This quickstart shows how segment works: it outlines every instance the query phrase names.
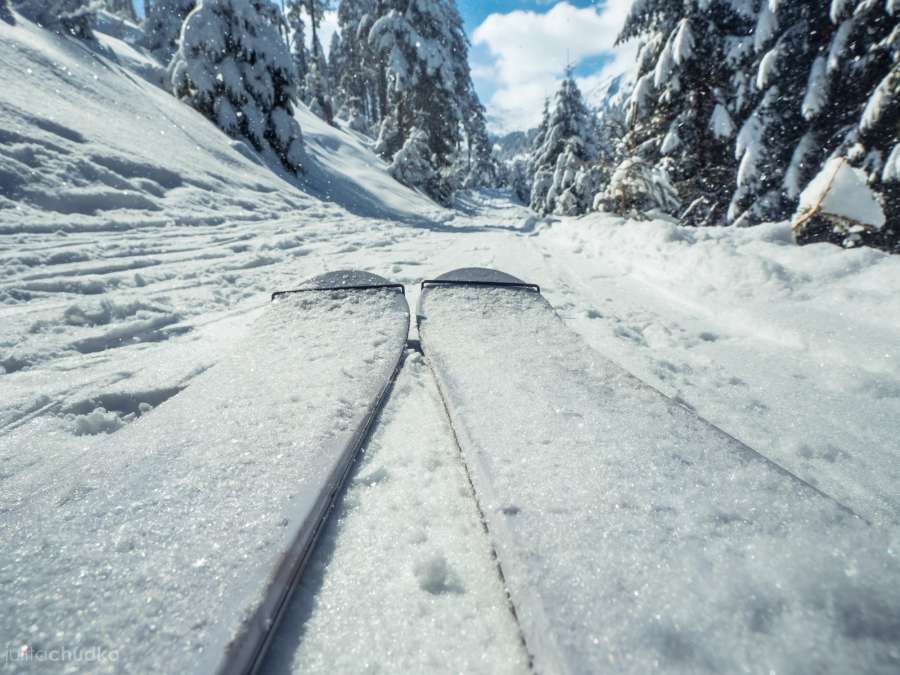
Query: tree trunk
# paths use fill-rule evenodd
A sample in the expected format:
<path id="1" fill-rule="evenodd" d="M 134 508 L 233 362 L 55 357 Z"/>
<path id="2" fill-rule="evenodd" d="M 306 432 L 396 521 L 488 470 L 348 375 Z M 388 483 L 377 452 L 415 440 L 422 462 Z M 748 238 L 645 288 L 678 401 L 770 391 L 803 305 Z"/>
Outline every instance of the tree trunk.
<path id="1" fill-rule="evenodd" d="M 315 14 L 315 7 L 316 3 L 315 0 L 310 0 L 307 5 L 308 12 L 310 17 L 310 21 L 312 28 L 312 55 L 317 67 L 318 72 L 320 65 L 318 61 L 317 36 L 317 22 Z"/>

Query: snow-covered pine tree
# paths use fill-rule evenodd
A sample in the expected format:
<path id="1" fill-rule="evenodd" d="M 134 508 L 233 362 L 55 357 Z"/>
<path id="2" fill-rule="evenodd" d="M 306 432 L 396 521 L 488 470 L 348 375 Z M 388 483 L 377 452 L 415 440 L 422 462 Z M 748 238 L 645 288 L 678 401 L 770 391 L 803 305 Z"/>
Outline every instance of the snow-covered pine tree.
<path id="1" fill-rule="evenodd" d="M 152 4 L 147 5 L 143 28 L 145 36 L 145 46 L 162 64 L 168 64 L 177 50 L 183 22 L 197 4 L 197 0 L 154 0 Z"/>
<path id="2" fill-rule="evenodd" d="M 91 26 L 95 11 L 95 3 L 91 0 L 16 0 L 13 4 L 22 15 L 40 25 L 55 32 L 86 40 L 94 40 L 94 34 Z"/>
<path id="3" fill-rule="evenodd" d="M 596 158 L 597 146 L 595 119 L 584 103 L 581 93 L 569 68 L 549 110 L 545 109 L 546 118 L 541 122 L 530 162 L 534 177 L 531 189 L 531 208 L 539 213 L 559 213 L 572 214 L 586 210 L 588 204 L 593 198 L 593 192 L 581 195 L 576 180 L 580 171 Z"/>
<path id="4" fill-rule="evenodd" d="M 330 124 L 334 124 L 334 118 L 330 82 L 328 76 L 327 62 L 319 39 L 316 35 L 313 40 L 304 87 L 306 94 L 306 102 L 312 112 Z"/>
<path id="5" fill-rule="evenodd" d="M 389 169 L 390 173 L 400 182 L 412 187 L 421 189 L 441 203 L 449 203 L 451 195 L 447 188 L 447 184 L 435 167 L 434 161 L 431 156 L 428 135 L 423 131 L 414 127 L 401 148 L 395 155 Z"/>
<path id="6" fill-rule="evenodd" d="M 613 78 L 603 85 L 604 90 L 599 107 L 594 114 L 596 122 L 597 150 L 595 160 L 580 171 L 576 179 L 576 187 L 578 194 L 582 195 L 581 211 L 592 210 L 604 210 L 604 201 L 596 199 L 605 189 L 609 183 L 614 170 L 624 158 L 623 142 L 627 129 L 626 123 L 627 109 L 634 83 L 632 74 L 623 74 Z"/>
<path id="7" fill-rule="evenodd" d="M 297 0 L 287 5 L 285 12 L 285 21 L 287 30 L 289 51 L 294 65 L 298 90 L 298 95 L 301 100 L 306 101 L 307 97 L 305 89 L 305 84 L 308 71 L 308 51 L 305 38 L 305 21 L 303 17 L 304 12 L 302 3 Z"/>
<path id="8" fill-rule="evenodd" d="M 739 162 L 735 190 L 729 208 L 728 221 L 741 225 L 787 219 L 795 210 L 803 180 L 798 177 L 804 173 L 807 181 L 822 165 L 819 159 L 806 160 L 809 154 L 815 155 L 814 145 L 823 141 L 808 133 L 808 123 L 803 110 L 809 111 L 812 99 L 820 93 L 821 57 L 827 57 L 827 46 L 834 30 L 829 14 L 828 2 L 806 2 L 802 0 L 759 1 L 753 37 L 753 51 L 744 55 L 736 76 L 738 103 L 749 101 L 750 108 L 737 135 L 735 153 Z M 811 98 L 806 95 L 811 76 L 814 80 Z"/>
<path id="9" fill-rule="evenodd" d="M 329 84 L 329 91 L 331 98 L 333 109 L 338 111 L 343 103 L 340 99 L 340 92 L 337 90 L 336 83 L 340 81 L 343 68 L 342 53 L 340 42 L 340 33 L 336 31 L 332 34 L 329 46 L 327 60 L 327 72 Z"/>
<path id="10" fill-rule="evenodd" d="M 334 83 L 337 97 L 341 103 L 337 114 L 342 118 L 346 119 L 352 128 L 361 131 L 367 130 L 369 126 L 378 120 L 378 106 L 375 100 L 375 75 L 371 67 L 372 60 L 367 37 L 374 19 L 375 4 L 374 0 L 342 0 L 338 6 L 338 26 L 341 37 L 339 51 L 340 73 Z"/>
<path id="11" fill-rule="evenodd" d="M 701 0 L 694 2 L 679 0 L 643 0 L 634 3 L 618 38 L 620 42 L 636 38 L 641 40 L 637 80 L 629 105 L 625 146 L 629 166 L 648 165 L 667 172 L 683 207 L 673 213 L 687 224 L 702 225 L 724 224 L 735 177 L 735 164 L 731 150 L 736 127 L 731 94 L 733 66 L 751 28 L 752 0 Z"/>
<path id="12" fill-rule="evenodd" d="M 338 7 L 338 31 L 341 35 L 339 60 L 340 64 L 340 71 L 334 83 L 336 96 L 340 103 L 337 115 L 348 122 L 351 127 L 359 131 L 365 131 L 375 120 L 377 106 L 374 102 L 374 74 L 370 67 L 371 57 L 369 53 L 368 33 L 374 19 L 372 15 L 375 8 L 375 0 L 342 0 Z"/>
<path id="13" fill-rule="evenodd" d="M 532 177 L 529 171 L 529 167 L 528 158 L 524 156 L 516 156 L 507 162 L 506 169 L 506 183 L 512 191 L 513 195 L 524 205 L 530 204 L 530 197 Z"/>
<path id="14" fill-rule="evenodd" d="M 311 30 L 311 37 L 313 46 L 318 40 L 318 31 L 324 16 L 325 12 L 329 10 L 331 5 L 331 0 L 299 0 L 305 10 L 308 17 Z"/>
<path id="15" fill-rule="evenodd" d="M 470 110 L 464 121 L 466 136 L 466 169 L 462 184 L 465 189 L 488 187 L 497 187 L 500 169 L 498 163 L 493 155 L 493 145 L 490 140 L 487 131 L 484 106 L 480 102 L 473 91 L 470 97 Z"/>
<path id="16" fill-rule="evenodd" d="M 829 156 L 844 156 L 866 173 L 870 187 L 881 194 L 887 222 L 881 230 L 847 234 L 840 228 L 815 231 L 809 226 L 798 233 L 798 240 L 809 241 L 824 239 L 847 245 L 869 244 L 892 250 L 900 249 L 900 177 L 888 161 L 893 155 L 895 162 L 900 154 L 894 154 L 900 135 L 900 4 L 867 0 L 832 0 L 829 16 L 836 27 L 827 49 L 816 58 L 809 74 L 802 112 L 808 123 L 808 129 L 798 145 L 786 176 L 785 186 L 790 196 L 799 194 Z"/>
<path id="17" fill-rule="evenodd" d="M 326 59 L 318 34 L 318 30 L 325 13 L 330 7 L 330 0 L 300 0 L 309 20 L 309 24 L 311 32 L 311 47 L 307 61 L 308 69 L 305 79 L 304 89 L 306 96 L 305 101 L 312 111 L 327 122 L 332 125 L 334 114 Z"/>
<path id="18" fill-rule="evenodd" d="M 277 159 L 291 173 L 301 172 L 302 146 L 301 130 L 293 116 L 293 102 L 295 94 L 295 71 L 288 49 L 261 5 L 268 0 L 201 0 L 185 21 L 179 47 L 169 66 L 169 76 L 173 93 L 214 122 L 230 136 L 246 140 L 267 159 Z"/>
<path id="19" fill-rule="evenodd" d="M 375 8 L 380 15 L 369 32 L 370 44 L 384 65 L 387 106 L 382 120 L 376 149 L 386 158 L 392 158 L 409 140 L 414 128 L 424 133 L 435 170 L 441 171 L 450 166 L 453 156 L 461 141 L 465 113 L 469 108 L 473 90 L 467 58 L 468 44 L 455 0 L 379 0 Z M 429 190 L 439 201 L 448 190 Z"/>
<path id="20" fill-rule="evenodd" d="M 550 118 L 550 98 L 546 97 L 543 103 L 540 121 L 531 140 L 528 154 L 526 167 L 529 186 L 528 190 L 529 198 L 528 203 L 530 203 L 531 186 L 537 173 L 538 168 L 535 163 L 539 154 L 539 150 L 545 144 Z"/>

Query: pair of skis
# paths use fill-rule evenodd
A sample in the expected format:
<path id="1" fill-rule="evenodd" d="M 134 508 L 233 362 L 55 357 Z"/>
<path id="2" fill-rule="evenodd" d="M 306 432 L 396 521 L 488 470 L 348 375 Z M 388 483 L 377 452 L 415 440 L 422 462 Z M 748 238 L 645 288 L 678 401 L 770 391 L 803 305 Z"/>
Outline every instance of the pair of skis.
<path id="1" fill-rule="evenodd" d="M 537 287 L 497 272 L 468 268 L 424 283 L 416 313 L 421 347 L 436 377 L 536 671 L 549 673 L 622 672 L 888 671 L 897 665 L 898 559 L 870 527 L 828 498 L 594 352 L 558 318 Z M 240 349 L 148 417 L 117 433 L 81 463 L 0 514 L 9 542 L 0 553 L 0 574 L 8 582 L 0 607 L 0 634 L 45 650 L 74 641 L 118 652 L 118 667 L 141 672 L 247 672 L 256 668 L 328 512 L 403 360 L 410 315 L 402 287 L 373 275 L 353 272 L 323 275 L 295 291 L 279 293 Z"/>

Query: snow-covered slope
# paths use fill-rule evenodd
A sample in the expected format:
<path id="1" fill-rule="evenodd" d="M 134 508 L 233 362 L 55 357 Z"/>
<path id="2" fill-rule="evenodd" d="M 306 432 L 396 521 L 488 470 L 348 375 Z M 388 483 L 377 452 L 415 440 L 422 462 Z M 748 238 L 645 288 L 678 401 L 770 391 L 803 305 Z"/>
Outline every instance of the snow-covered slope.
<path id="1" fill-rule="evenodd" d="M 313 240 L 349 250 L 359 243 L 341 244 L 346 234 L 365 227 L 376 238 L 381 224 L 357 219 L 351 212 L 411 222 L 444 213 L 430 201 L 394 181 L 360 138 L 323 124 L 303 106 L 296 112 L 307 136 L 307 176 L 294 182 L 260 165 L 248 145 L 229 139 L 206 119 L 142 77 L 157 80 L 159 66 L 138 50 L 115 37 L 99 34 L 99 47 L 61 38 L 18 17 L 15 26 L 0 21 L 0 155 L 1 315 L 0 365 L 8 373 L 26 370 L 47 360 L 92 353 L 134 342 L 159 342 L 201 329 L 190 318 L 216 311 L 243 312 L 234 306 L 243 298 L 263 301 L 257 290 L 295 283 L 302 273 L 285 266 L 282 277 L 272 275 L 271 266 L 308 255 Z M 8 395 L 0 420 L 11 421 L 44 400 L 28 381 L 15 395 Z M 165 360 L 179 372 L 176 382 L 203 365 L 180 366 L 178 358 Z M 145 381 L 145 390 L 176 391 L 180 384 L 161 387 Z M 249 293 L 245 287 L 256 275 L 264 279 Z"/>
<path id="2" fill-rule="evenodd" d="M 231 140 L 199 114 L 135 73 L 158 79 L 158 66 L 128 43 L 100 33 L 98 48 L 73 40 L 64 40 L 19 18 L 16 26 L 0 23 L 4 67 L 0 71 L 2 129 L 4 143 L 0 147 L 0 206 L 0 230 L 6 233 L 132 229 L 169 223 L 201 225 L 265 220 L 304 210 L 316 203 L 309 193 L 328 201 L 333 200 L 362 215 L 412 218 L 437 211 L 432 202 L 395 182 L 358 138 L 326 125 L 300 105 L 296 115 L 308 138 L 307 178 L 299 180 L 260 170 L 258 157 L 246 143 Z"/>
<path id="3" fill-rule="evenodd" d="M 900 524 L 900 441 L 900 298 L 894 290 L 900 286 L 900 259 L 871 249 L 848 252 L 827 244 L 796 247 L 787 222 L 745 229 L 685 228 L 661 221 L 637 223 L 596 215 L 552 227 L 539 241 L 557 263 L 550 297 L 562 306 L 575 302 L 567 316 L 590 343 L 669 395 L 685 400 L 706 417 L 775 461 L 876 522 Z M 593 298 L 586 306 L 574 298 Z"/>

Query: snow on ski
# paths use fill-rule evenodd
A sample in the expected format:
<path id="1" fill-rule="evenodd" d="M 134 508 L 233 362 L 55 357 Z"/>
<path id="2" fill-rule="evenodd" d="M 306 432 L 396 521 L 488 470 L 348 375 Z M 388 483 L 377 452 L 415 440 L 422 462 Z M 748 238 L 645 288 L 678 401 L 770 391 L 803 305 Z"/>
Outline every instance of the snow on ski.
<path id="1" fill-rule="evenodd" d="M 240 347 L 175 398 L 50 476 L 38 493 L 6 496 L 0 518 L 4 544 L 0 553 L 0 578 L 8 580 L 0 604 L 0 629 L 8 652 L 52 653 L 74 645 L 108 655 L 89 664 L 91 668 L 140 672 L 247 672 L 253 668 L 333 500 L 398 369 L 408 333 L 409 309 L 401 288 L 369 273 L 322 274 L 295 292 L 277 295 Z"/>
<path id="2" fill-rule="evenodd" d="M 440 387 L 503 572 L 536 671 L 548 673 L 628 672 L 896 672 L 900 587 L 896 542 L 830 499 L 587 347 L 559 318 L 536 287 L 490 270 L 466 269 L 423 284 L 417 314 L 422 346 Z"/>

